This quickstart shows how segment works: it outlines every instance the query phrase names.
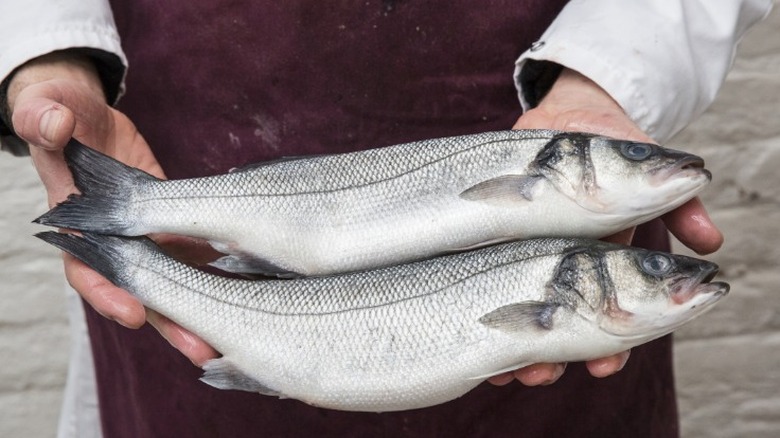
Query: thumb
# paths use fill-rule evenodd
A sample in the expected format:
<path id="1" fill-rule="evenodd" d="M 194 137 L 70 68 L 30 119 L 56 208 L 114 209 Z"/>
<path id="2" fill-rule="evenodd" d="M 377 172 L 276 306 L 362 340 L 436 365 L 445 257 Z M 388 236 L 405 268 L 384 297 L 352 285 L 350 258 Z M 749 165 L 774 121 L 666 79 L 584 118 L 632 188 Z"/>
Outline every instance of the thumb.
<path id="1" fill-rule="evenodd" d="M 72 111 L 58 102 L 45 98 L 34 98 L 19 103 L 14 111 L 12 121 L 16 133 L 22 138 L 31 144 L 47 150 L 61 149 L 73 134 L 76 125 L 76 121 Z"/>
<path id="2" fill-rule="evenodd" d="M 51 80 L 28 86 L 20 92 L 14 101 L 12 109 L 12 124 L 17 134 L 32 145 L 48 150 L 62 149 L 71 137 L 82 137 L 81 140 L 87 143 L 101 142 L 107 135 L 110 124 L 110 119 L 107 106 L 102 95 L 97 95 L 88 87 L 78 82 L 65 80 Z"/>

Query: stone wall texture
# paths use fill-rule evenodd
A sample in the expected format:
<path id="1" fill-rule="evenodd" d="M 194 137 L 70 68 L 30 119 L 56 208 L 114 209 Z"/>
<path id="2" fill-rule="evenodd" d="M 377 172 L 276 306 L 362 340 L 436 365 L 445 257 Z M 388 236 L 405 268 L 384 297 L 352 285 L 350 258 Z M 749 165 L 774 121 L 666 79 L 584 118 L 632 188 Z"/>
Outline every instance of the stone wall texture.
<path id="1" fill-rule="evenodd" d="M 736 63 L 716 101 L 705 114 L 671 142 L 672 147 L 694 151 L 704 157 L 714 177 L 702 198 L 713 219 L 722 229 L 726 239 L 723 248 L 708 258 L 721 265 L 721 278 L 731 284 L 731 295 L 706 315 L 678 332 L 676 338 L 676 371 L 684 437 L 780 437 L 780 12 L 776 1 L 775 8 L 766 21 L 759 24 L 743 40 Z M 674 249 L 685 253 L 680 244 Z"/>
<path id="2" fill-rule="evenodd" d="M 714 219 L 723 230 L 727 241 L 719 252 L 707 257 L 722 266 L 721 277 L 732 284 L 731 295 L 710 313 L 679 331 L 676 338 L 676 369 L 683 437 L 780 437 L 780 191 L 780 12 L 776 9 L 767 20 L 752 30 L 742 43 L 737 62 L 716 102 L 703 116 L 673 140 L 669 146 L 702 154 L 714 175 L 713 183 L 702 196 Z M 45 195 L 28 160 L 0 155 L 0 333 L 0 354 L 8 360 L 0 369 L 0 436 L 48 437 L 55 433 L 68 361 L 68 325 L 65 313 L 64 283 L 58 252 L 30 236 L 41 229 L 29 223 L 32 218 L 46 210 Z M 686 252 L 679 244 L 675 251 Z"/>

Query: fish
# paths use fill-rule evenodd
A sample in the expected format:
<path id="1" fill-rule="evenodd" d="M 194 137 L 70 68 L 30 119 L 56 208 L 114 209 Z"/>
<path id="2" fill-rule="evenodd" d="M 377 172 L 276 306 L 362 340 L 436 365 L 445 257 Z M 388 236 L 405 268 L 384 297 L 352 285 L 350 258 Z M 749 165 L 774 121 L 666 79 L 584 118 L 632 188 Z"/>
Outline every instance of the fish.
<path id="1" fill-rule="evenodd" d="M 216 250 L 226 255 L 212 263 L 223 271 L 286 277 L 322 275 L 376 268 L 467 250 L 516 239 L 574 236 L 600 238 L 647 221 L 673 209 L 695 196 L 712 180 L 701 157 L 651 144 L 613 139 L 597 135 L 543 130 L 509 130 L 420 141 L 351 153 L 293 158 L 249 165 L 224 174 L 192 179 L 162 180 L 120 163 L 72 139 L 64 153 L 79 192 L 34 221 L 41 224 L 103 234 L 130 236 L 166 233 L 206 239 Z"/>
<path id="2" fill-rule="evenodd" d="M 587 239 L 543 238 L 509 242 L 470 251 L 371 270 L 327 276 L 255 280 L 230 278 L 196 269 L 169 257 L 147 237 L 123 237 L 85 233 L 80 236 L 49 231 L 36 236 L 76 257 L 148 306 L 201 337 L 223 355 L 204 363 L 202 381 L 219 389 L 249 391 L 271 396 L 296 399 L 314 406 L 340 410 L 382 412 L 415 409 L 440 404 L 461 396 L 491 376 L 531 364 L 579 361 L 608 356 L 665 335 L 705 312 L 729 292 L 728 283 L 711 281 L 719 267 L 708 261 Z"/>

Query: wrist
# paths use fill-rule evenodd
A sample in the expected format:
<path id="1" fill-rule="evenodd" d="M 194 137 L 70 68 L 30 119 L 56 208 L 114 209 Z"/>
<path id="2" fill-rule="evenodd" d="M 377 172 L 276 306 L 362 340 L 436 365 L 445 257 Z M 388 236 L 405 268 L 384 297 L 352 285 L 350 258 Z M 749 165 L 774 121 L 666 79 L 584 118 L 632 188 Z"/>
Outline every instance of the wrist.
<path id="1" fill-rule="evenodd" d="M 560 74 L 548 92 L 540 102 L 538 107 L 552 113 L 560 113 L 572 110 L 579 110 L 586 108 L 624 112 L 622 107 L 603 89 L 599 85 L 580 73 L 564 67 Z"/>
<path id="2" fill-rule="evenodd" d="M 628 116 L 623 109 L 607 92 L 594 82 L 576 71 L 564 68 L 554 83 L 536 107 L 523 114 L 514 126 L 515 129 L 541 128 L 585 132 L 636 141 L 653 142 Z"/>

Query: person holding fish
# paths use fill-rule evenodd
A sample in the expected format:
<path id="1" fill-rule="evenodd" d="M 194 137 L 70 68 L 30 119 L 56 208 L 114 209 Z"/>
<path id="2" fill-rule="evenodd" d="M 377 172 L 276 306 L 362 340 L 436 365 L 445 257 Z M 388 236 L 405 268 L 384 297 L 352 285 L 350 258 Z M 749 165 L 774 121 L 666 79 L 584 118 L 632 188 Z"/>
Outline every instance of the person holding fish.
<path id="1" fill-rule="evenodd" d="M 475 9 L 470 2 L 364 1 L 330 5 L 304 1 L 274 2 L 180 2 L 163 6 L 150 2 L 73 1 L 57 8 L 40 0 L 0 6 L 4 21 L 40 24 L 25 31 L 8 25 L 0 34 L 0 75 L 3 79 L 4 148 L 24 152 L 26 143 L 53 207 L 69 198 L 72 205 L 95 198 L 90 184 L 80 184 L 77 145 L 62 153 L 71 138 L 146 174 L 151 187 L 163 187 L 163 179 L 190 181 L 219 174 L 265 182 L 287 175 L 277 192 L 259 192 L 278 201 L 290 194 L 335 193 L 348 181 L 361 188 L 421 169 L 452 184 L 414 186 L 425 178 L 406 180 L 398 197 L 324 197 L 305 202 L 303 196 L 255 213 L 263 225 L 243 229 L 280 240 L 260 240 L 259 250 L 280 247 L 272 254 L 256 254 L 222 224 L 241 225 L 241 217 L 210 223 L 216 213 L 195 218 L 203 203 L 173 212 L 184 220 L 167 228 L 135 219 L 136 232 L 130 227 L 88 229 L 102 220 L 92 209 L 78 224 L 58 217 L 55 208 L 41 223 L 107 234 L 149 234 L 180 259 L 200 264 L 216 258 L 209 245 L 181 234 L 209 240 L 228 257 L 219 267 L 289 276 L 331 274 L 409 261 L 347 263 L 374 248 L 379 255 L 409 252 L 410 260 L 528 236 L 502 234 L 506 227 L 470 221 L 490 211 L 524 211 L 564 186 L 602 208 L 635 201 L 629 196 L 598 198 L 616 161 L 598 162 L 605 156 L 634 164 L 666 154 L 652 144 L 665 141 L 708 107 L 726 74 L 739 37 L 766 13 L 772 2 L 754 0 L 712 5 L 702 2 L 638 2 L 622 10 L 608 0 L 545 2 L 488 2 Z M 215 390 L 197 381 L 201 367 L 221 354 L 191 332 L 149 308 L 71 256 L 64 257 L 67 279 L 89 305 L 85 309 L 93 348 L 102 429 L 105 436 L 326 435 L 470 436 L 604 434 L 640 436 L 676 436 L 677 426 L 669 337 L 620 353 L 582 363 L 541 363 L 485 375 L 496 387 L 482 385 L 456 400 L 424 409 L 378 414 L 331 411 L 248 393 Z M 667 230 L 701 255 L 718 250 L 723 238 L 697 198 L 667 205 L 661 220 L 617 222 L 617 229 L 588 231 L 615 242 L 668 251 Z M 485 144 L 506 144 L 507 139 L 467 135 L 510 128 L 547 131 L 527 158 L 511 147 L 485 156 L 504 154 L 516 161 L 495 170 L 475 158 L 453 162 L 446 172 L 434 172 L 444 157 L 414 162 L 415 154 L 454 147 L 452 157 Z M 340 224 L 345 215 L 365 226 L 347 239 L 343 233 L 316 246 L 348 257 L 330 267 L 305 265 L 315 241 Z M 676 172 L 703 175 L 697 159 L 673 153 L 674 164 L 655 169 L 653 183 Z M 389 229 L 419 232 L 397 234 L 404 244 L 383 246 L 376 239 Z M 228 172 L 232 168 L 291 156 L 326 155 L 320 158 L 282 161 Z M 126 170 L 101 157 L 94 160 L 114 178 Z M 444 137 L 471 142 L 461 149 L 445 142 L 429 146 L 424 140 Z M 543 217 L 548 224 L 578 220 L 560 211 Z M 304 172 L 334 166 L 342 177 L 330 182 L 323 173 Z M 373 154 L 388 154 L 372 161 L 360 150 L 401 144 Z M 619 139 L 562 136 L 558 131 L 586 132 Z M 212 212 L 237 212 L 241 206 L 217 203 Z M 448 201 L 428 208 L 429 191 Z M 514 82 L 506 64 L 519 55 Z M 228 198 L 218 182 L 209 198 Z M 113 198 L 137 199 L 136 192 L 121 190 Z M 447 238 L 473 235 L 492 229 L 476 241 Z M 187 359 L 167 347 L 147 321 Z M 434 242 L 419 252 L 409 243 Z M 371 204 L 373 199 L 396 199 L 392 204 Z M 135 212 L 113 215 L 122 219 L 139 217 Z M 344 156 L 354 165 L 335 165 Z M 414 216 L 407 207 L 424 205 Z M 530 387 L 507 385 L 515 379 Z"/>

